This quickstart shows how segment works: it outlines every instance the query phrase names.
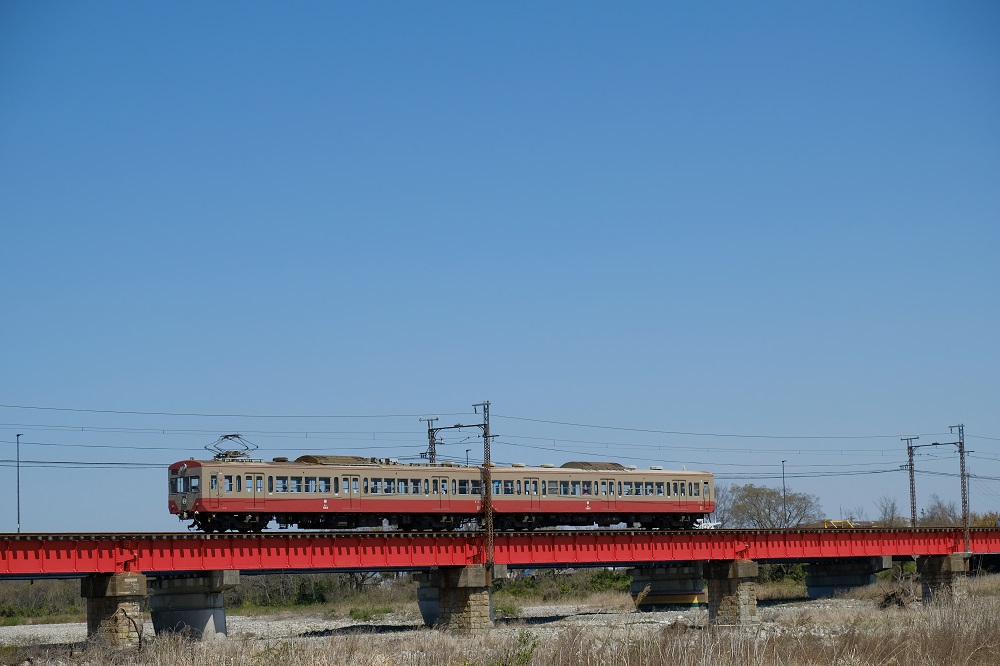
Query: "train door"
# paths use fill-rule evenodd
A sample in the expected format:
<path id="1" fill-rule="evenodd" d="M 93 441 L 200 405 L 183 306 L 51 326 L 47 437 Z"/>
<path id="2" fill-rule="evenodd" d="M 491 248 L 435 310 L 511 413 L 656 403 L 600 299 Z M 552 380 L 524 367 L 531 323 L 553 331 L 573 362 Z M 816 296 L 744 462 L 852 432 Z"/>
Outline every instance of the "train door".
<path id="1" fill-rule="evenodd" d="M 449 509 L 450 490 L 448 477 L 440 476 L 431 476 L 431 492 L 433 505 L 441 509 Z"/>
<path id="2" fill-rule="evenodd" d="M 615 480 L 611 478 L 601 478 L 598 484 L 598 497 L 604 504 L 604 508 L 609 511 L 616 509 L 616 489 Z"/>
<path id="3" fill-rule="evenodd" d="M 524 479 L 524 491 L 530 510 L 535 511 L 540 510 L 540 485 L 541 483 L 537 477 L 533 477 Z"/>
<path id="4" fill-rule="evenodd" d="M 341 476 L 340 498 L 346 501 L 346 508 L 350 510 L 356 510 L 360 509 L 360 479 L 359 475 L 346 474 Z"/>
<path id="5" fill-rule="evenodd" d="M 262 474 L 248 474 L 245 475 L 245 484 L 244 489 L 252 509 L 262 509 L 264 506 L 264 478 Z"/>
<path id="6" fill-rule="evenodd" d="M 671 481 L 671 495 L 670 499 L 675 502 L 682 504 L 684 504 L 688 501 L 687 494 L 687 481 L 680 479 L 676 479 Z"/>

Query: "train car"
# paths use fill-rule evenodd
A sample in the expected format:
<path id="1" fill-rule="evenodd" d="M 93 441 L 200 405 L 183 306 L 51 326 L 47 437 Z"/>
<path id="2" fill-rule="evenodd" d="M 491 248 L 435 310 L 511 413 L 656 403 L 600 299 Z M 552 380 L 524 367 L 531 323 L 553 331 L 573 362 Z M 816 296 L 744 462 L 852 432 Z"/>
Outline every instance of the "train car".
<path id="1" fill-rule="evenodd" d="M 477 526 L 482 517 L 482 468 L 455 464 L 400 464 L 395 461 L 353 456 L 303 456 L 296 459 L 253 460 L 242 451 L 226 451 L 209 460 L 186 460 L 169 465 L 169 511 L 206 532 L 254 532 L 263 530 L 273 519 L 281 527 L 327 529 L 381 528 L 427 530 L 451 530 Z M 560 465 L 490 467 L 495 530 L 517 530 L 562 526 L 621 525 L 654 529 L 686 529 L 715 510 L 713 476 L 703 471 L 669 471 L 655 467 L 643 470 L 608 462 L 570 462 Z"/>

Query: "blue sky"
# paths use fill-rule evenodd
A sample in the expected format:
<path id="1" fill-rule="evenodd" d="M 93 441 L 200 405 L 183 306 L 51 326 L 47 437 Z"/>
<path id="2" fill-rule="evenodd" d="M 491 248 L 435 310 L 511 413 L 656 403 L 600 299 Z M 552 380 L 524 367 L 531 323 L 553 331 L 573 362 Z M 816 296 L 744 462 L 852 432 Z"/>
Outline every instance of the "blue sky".
<path id="1" fill-rule="evenodd" d="M 494 459 L 532 463 L 608 458 L 631 464 L 710 469 L 729 482 L 779 485 L 783 459 L 789 488 L 816 493 L 831 518 L 891 495 L 908 511 L 904 435 L 921 434 L 920 443 L 950 440 L 947 425 L 966 423 L 973 511 L 1000 510 L 1000 432 L 998 363 L 1000 203 L 1000 8 L 991 2 L 512 4 L 211 3 L 7 2 L 0 5 L 0 224 L 3 232 L 0 378 L 0 531 L 14 531 L 15 433 L 21 433 L 22 531 L 181 529 L 165 508 L 164 464 L 197 455 L 220 434 L 240 431 L 268 457 L 314 449 L 415 459 L 427 440 L 416 415 L 458 414 L 484 399 L 493 403 Z M 958 463 L 951 446 L 918 456 L 918 497 L 959 501 Z M 461 434 L 441 448 L 446 456 L 475 458 L 480 443 Z"/>

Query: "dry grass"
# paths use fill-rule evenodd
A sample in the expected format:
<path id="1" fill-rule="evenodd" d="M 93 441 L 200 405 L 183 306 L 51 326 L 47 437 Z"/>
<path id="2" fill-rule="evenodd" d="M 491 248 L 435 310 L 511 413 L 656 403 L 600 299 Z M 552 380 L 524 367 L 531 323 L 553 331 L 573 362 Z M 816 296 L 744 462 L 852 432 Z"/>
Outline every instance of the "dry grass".
<path id="1" fill-rule="evenodd" d="M 630 596 L 606 591 L 574 602 L 583 613 L 560 620 L 526 618 L 501 622 L 485 636 L 467 637 L 398 625 L 363 627 L 356 625 L 315 635 L 268 638 L 239 635 L 227 640 L 198 642 L 175 636 L 148 639 L 141 651 L 97 645 L 49 648 L 0 648 L 0 664 L 61 663 L 70 666 L 89 664 L 131 664 L 155 666 L 270 666 L 298 664 L 313 666 L 379 666 L 388 665 L 441 666 L 599 666 L 817 666 L 834 664 L 838 666 L 894 665 L 899 666 L 988 666 L 1000 661 L 1000 577 L 968 581 L 975 596 L 951 606 L 925 607 L 918 603 L 880 610 L 877 603 L 887 584 L 872 586 L 865 592 L 839 601 L 786 604 L 760 609 L 761 625 L 741 628 L 706 627 L 704 611 L 683 614 L 687 618 L 666 623 L 648 614 L 632 612 Z"/>
<path id="2" fill-rule="evenodd" d="M 485 636 L 468 638 L 425 629 L 350 631 L 329 636 L 270 639 L 238 637 L 228 640 L 197 642 L 178 637 L 158 637 L 146 643 L 141 652 L 96 645 L 73 648 L 0 650 L 0 663 L 15 664 L 30 658 L 32 663 L 101 664 L 240 666 L 304 665 L 315 666 L 376 666 L 404 664 L 418 666 L 579 666 L 790 666 L 860 666 L 888 664 L 902 666 L 996 665 L 1000 651 L 1000 598 L 975 598 L 952 607 L 923 608 L 920 604 L 880 611 L 873 603 L 861 601 L 796 605 L 796 610 L 775 617 L 769 608 L 761 626 L 738 629 L 710 627 L 679 622 L 665 625 L 644 620 L 644 614 L 626 612 L 605 614 L 589 625 L 536 626 L 527 621 L 502 624 Z"/>

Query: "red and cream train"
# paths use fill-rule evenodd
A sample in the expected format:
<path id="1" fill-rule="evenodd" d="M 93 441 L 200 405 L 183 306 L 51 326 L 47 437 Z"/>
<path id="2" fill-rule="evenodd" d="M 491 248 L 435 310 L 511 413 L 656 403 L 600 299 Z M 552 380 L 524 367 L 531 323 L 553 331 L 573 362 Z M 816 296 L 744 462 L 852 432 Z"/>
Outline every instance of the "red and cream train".
<path id="1" fill-rule="evenodd" d="M 226 451 L 209 460 L 185 460 L 169 466 L 169 511 L 205 532 L 258 532 L 274 520 L 280 525 L 308 529 L 345 529 L 388 526 L 394 529 L 449 530 L 469 525 L 482 518 L 482 468 L 452 464 L 399 464 L 394 461 L 352 456 L 303 456 L 293 461 L 279 457 L 270 462 L 250 459 L 245 452 Z M 703 471 L 668 471 L 655 467 L 645 470 L 604 462 L 569 462 L 561 465 L 490 467 L 495 528 L 501 530 L 620 524 L 655 529 L 688 528 L 715 510 L 713 476 Z"/>

